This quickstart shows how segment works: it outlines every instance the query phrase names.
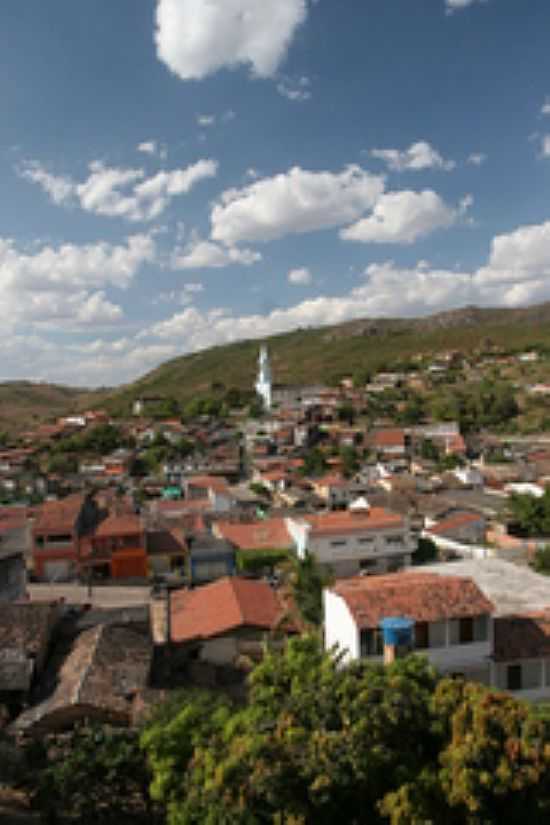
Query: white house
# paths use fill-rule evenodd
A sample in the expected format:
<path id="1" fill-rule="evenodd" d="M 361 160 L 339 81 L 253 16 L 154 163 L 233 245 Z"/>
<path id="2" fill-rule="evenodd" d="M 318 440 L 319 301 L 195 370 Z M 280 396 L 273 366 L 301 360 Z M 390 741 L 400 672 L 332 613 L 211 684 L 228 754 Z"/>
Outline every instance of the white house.
<path id="1" fill-rule="evenodd" d="M 415 548 L 407 519 L 379 507 L 370 507 L 344 511 L 336 511 L 286 519 L 287 528 L 294 541 L 298 557 L 303 559 L 308 553 L 312 553 L 320 564 L 330 567 L 335 577 L 347 577 L 362 573 L 379 573 L 398 569 L 411 563 L 411 556 Z"/>
<path id="2" fill-rule="evenodd" d="M 384 660 L 384 638 L 380 624 L 383 620 L 396 617 L 412 620 L 413 625 L 409 650 L 422 652 L 440 672 L 463 675 L 467 678 L 489 684 L 491 678 L 492 622 L 493 605 L 471 579 L 458 576 L 441 576 L 431 573 L 404 571 L 399 573 L 371 578 L 357 577 L 336 583 L 333 587 L 324 591 L 325 646 L 328 650 L 337 647 L 348 661 L 364 659 L 375 662 Z"/>

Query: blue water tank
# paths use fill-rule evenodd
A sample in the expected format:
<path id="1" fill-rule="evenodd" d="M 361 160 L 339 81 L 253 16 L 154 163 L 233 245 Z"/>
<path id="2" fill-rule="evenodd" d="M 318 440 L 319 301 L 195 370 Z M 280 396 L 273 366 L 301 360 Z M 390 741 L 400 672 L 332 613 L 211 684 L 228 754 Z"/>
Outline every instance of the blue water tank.
<path id="1" fill-rule="evenodd" d="M 379 622 L 379 626 L 382 630 L 384 635 L 384 645 L 401 647 L 402 646 L 411 646 L 413 639 L 414 621 L 404 617 L 387 617 Z"/>

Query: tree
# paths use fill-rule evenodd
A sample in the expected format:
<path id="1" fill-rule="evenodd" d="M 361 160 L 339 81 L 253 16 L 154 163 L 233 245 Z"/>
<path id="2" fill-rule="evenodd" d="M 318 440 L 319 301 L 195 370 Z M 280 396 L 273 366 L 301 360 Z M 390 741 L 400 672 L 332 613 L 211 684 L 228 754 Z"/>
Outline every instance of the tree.
<path id="1" fill-rule="evenodd" d="M 541 574 L 550 575 L 550 545 L 545 545 L 545 546 L 537 549 L 533 561 L 532 566 L 535 571 Z"/>
<path id="2" fill-rule="evenodd" d="M 529 494 L 511 494 L 508 503 L 508 509 L 511 532 L 523 537 L 528 537 L 550 535 L 550 487 L 546 487 L 543 496 L 539 497 Z"/>
<path id="3" fill-rule="evenodd" d="M 320 476 L 325 472 L 328 466 L 324 453 L 318 448 L 312 448 L 305 453 L 303 457 L 303 464 L 300 470 L 302 475 L 311 477 Z"/>
<path id="4" fill-rule="evenodd" d="M 302 621 L 313 626 L 321 626 L 323 618 L 323 589 L 331 583 L 333 577 L 320 566 L 313 555 L 309 552 L 302 561 L 293 557 L 289 573 L 289 580 L 294 601 L 298 609 Z"/>
<path id="5" fill-rule="evenodd" d="M 134 731 L 118 731 L 95 725 L 84 725 L 67 734 L 55 737 L 48 742 L 46 749 L 41 749 L 37 761 L 37 748 L 33 745 L 30 751 L 29 780 L 35 783 L 33 790 L 33 804 L 49 821 L 61 819 L 74 819 L 82 823 L 142 823 L 147 825 L 162 821 L 159 809 L 151 804 L 149 789 L 151 778 L 146 759 L 139 742 L 139 737 Z"/>
<path id="6" fill-rule="evenodd" d="M 439 551 L 437 546 L 433 540 L 429 538 L 423 537 L 419 538 L 417 548 L 413 554 L 412 558 L 414 564 L 422 564 L 431 562 L 437 559 Z"/>

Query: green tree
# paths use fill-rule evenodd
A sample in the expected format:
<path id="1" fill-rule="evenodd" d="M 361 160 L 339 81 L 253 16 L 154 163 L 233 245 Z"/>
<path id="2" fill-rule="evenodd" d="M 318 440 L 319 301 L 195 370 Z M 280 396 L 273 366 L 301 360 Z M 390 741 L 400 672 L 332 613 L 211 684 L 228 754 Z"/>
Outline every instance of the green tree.
<path id="1" fill-rule="evenodd" d="M 307 624 L 315 626 L 321 626 L 323 618 L 323 589 L 331 583 L 333 577 L 318 564 L 313 554 L 308 553 L 303 560 L 295 558 L 292 559 L 288 577 L 293 598 L 299 612 L 301 620 Z"/>

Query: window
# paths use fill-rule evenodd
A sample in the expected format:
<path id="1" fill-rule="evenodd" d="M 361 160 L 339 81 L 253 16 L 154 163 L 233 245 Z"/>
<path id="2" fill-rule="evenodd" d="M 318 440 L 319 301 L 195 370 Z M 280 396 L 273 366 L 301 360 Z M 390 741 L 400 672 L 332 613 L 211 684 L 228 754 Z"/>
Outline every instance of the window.
<path id="1" fill-rule="evenodd" d="M 399 535 L 394 535 L 392 536 L 387 536 L 386 539 L 386 544 L 392 546 L 399 546 L 403 544 L 403 536 Z"/>
<path id="2" fill-rule="evenodd" d="M 361 575 L 367 575 L 370 573 L 376 573 L 378 566 L 377 560 L 363 559 L 359 563 L 359 569 Z"/>
<path id="3" fill-rule="evenodd" d="M 361 657 L 382 656 L 384 651 L 383 632 L 378 628 L 369 628 L 361 631 L 360 638 L 360 651 Z"/>
<path id="4" fill-rule="evenodd" d="M 420 649 L 427 649 L 429 646 L 429 626 L 427 622 L 417 622 L 415 625 L 415 648 Z"/>
<path id="5" fill-rule="evenodd" d="M 331 547 L 340 547 L 345 546 L 347 545 L 347 541 L 343 540 L 338 540 L 340 541 L 332 541 L 330 544 Z"/>
<path id="6" fill-rule="evenodd" d="M 474 622 L 474 641 L 479 642 L 483 642 L 488 640 L 489 620 L 487 615 L 483 615 L 475 617 Z"/>
<path id="7" fill-rule="evenodd" d="M 470 643 L 474 641 L 474 621 L 472 617 L 468 617 L 466 618 L 461 618 L 459 621 L 459 643 L 462 644 Z"/>
<path id="8" fill-rule="evenodd" d="M 521 665 L 509 665 L 507 668 L 507 689 L 512 691 L 521 690 L 522 688 L 522 669 Z"/>
<path id="9" fill-rule="evenodd" d="M 358 543 L 363 545 L 367 544 L 371 545 L 374 541 L 374 537 L 369 537 L 367 538 L 360 538 L 358 539 Z"/>

